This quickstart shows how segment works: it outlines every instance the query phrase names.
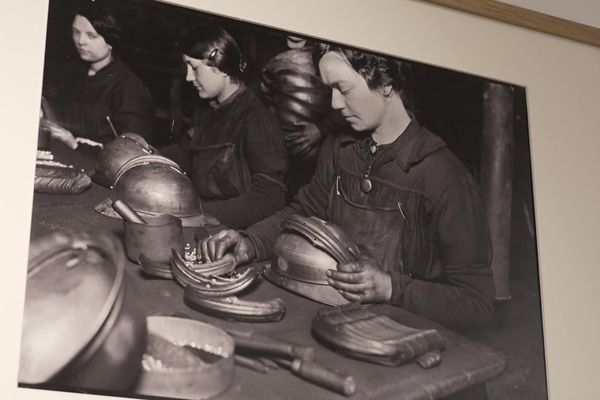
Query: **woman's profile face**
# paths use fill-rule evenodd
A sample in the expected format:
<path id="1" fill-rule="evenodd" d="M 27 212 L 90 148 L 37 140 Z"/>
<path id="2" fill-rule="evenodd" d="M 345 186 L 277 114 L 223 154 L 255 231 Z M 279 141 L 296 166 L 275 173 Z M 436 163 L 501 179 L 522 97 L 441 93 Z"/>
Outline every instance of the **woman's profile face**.
<path id="1" fill-rule="evenodd" d="M 183 56 L 183 60 L 186 65 L 186 81 L 191 82 L 196 89 L 200 98 L 207 100 L 215 99 L 219 102 L 223 102 L 225 95 L 225 88 L 228 76 L 217 68 L 212 66 L 207 65 L 206 61 L 199 59 L 190 57 L 184 54 Z"/>
<path id="2" fill-rule="evenodd" d="M 322 80 L 332 89 L 332 97 L 331 102 L 332 108 L 340 112 L 346 121 L 357 131 L 370 131 L 375 129 L 380 125 L 385 108 L 385 99 L 382 93 L 370 89 L 365 79 L 339 54 L 335 52 L 329 52 L 322 57 L 319 63 L 319 68 Z"/>
<path id="3" fill-rule="evenodd" d="M 81 59 L 90 63 L 95 63 L 103 60 L 112 55 L 112 48 L 105 40 L 94 28 L 87 18 L 76 14 L 72 24 L 72 38 L 77 51 Z"/>

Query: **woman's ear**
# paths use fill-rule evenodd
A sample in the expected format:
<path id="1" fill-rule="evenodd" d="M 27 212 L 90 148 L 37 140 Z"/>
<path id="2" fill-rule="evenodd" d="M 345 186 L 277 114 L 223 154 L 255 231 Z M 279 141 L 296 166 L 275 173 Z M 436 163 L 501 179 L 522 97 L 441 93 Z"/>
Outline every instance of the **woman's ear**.
<path id="1" fill-rule="evenodd" d="M 391 85 L 385 85 L 383 89 L 383 95 L 386 97 L 391 97 L 392 93 L 393 93 L 393 89 Z"/>

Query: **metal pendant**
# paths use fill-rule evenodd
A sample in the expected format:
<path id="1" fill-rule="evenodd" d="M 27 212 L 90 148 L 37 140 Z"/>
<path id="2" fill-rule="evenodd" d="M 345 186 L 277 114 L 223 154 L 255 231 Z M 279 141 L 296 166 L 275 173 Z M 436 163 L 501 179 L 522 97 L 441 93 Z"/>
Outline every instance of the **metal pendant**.
<path id="1" fill-rule="evenodd" d="M 360 185 L 360 187 L 363 192 L 365 193 L 369 193 L 372 189 L 372 184 L 371 180 L 367 177 L 365 177 L 361 180 Z"/>

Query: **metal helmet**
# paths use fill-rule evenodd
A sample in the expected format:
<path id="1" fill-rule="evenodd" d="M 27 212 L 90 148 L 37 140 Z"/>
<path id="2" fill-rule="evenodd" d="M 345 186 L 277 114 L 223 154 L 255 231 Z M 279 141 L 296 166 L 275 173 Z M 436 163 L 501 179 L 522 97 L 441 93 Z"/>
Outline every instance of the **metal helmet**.
<path id="1" fill-rule="evenodd" d="M 144 311 L 125 271 L 125 258 L 120 240 L 108 231 L 62 231 L 34 240 L 30 246 L 21 347 L 21 358 L 18 381 L 28 384 L 54 383 L 61 386 L 120 391 L 124 390 L 135 382 L 137 369 L 145 349 L 146 328 Z M 121 343 L 131 343 L 127 347 Z"/>
<path id="2" fill-rule="evenodd" d="M 95 172 L 92 177 L 94 181 L 104 186 L 109 187 L 113 185 L 118 170 L 128 161 L 138 156 L 144 155 L 157 154 L 157 150 L 148 144 L 142 136 L 132 133 L 126 133 L 119 136 L 104 146 L 97 156 L 95 167 Z"/>
<path id="3" fill-rule="evenodd" d="M 285 220 L 282 224 L 283 229 L 274 246 L 274 257 L 271 266 L 266 270 L 265 275 L 270 281 L 291 291 L 317 301 L 331 305 L 341 305 L 349 302 L 339 292 L 328 284 L 326 273 L 327 269 L 336 269 L 338 264 L 349 262 L 358 258 L 359 250 L 357 246 L 338 226 L 314 217 L 307 218 L 295 215 Z"/>
<path id="4" fill-rule="evenodd" d="M 312 58 L 312 52 L 310 48 L 288 50 L 279 54 L 268 62 L 263 71 L 261 88 L 264 94 L 272 105 L 273 110 L 283 130 L 296 130 L 299 125 L 303 125 L 307 122 L 313 122 L 329 111 L 330 107 L 331 90 L 320 80 L 315 70 Z"/>
<path id="5" fill-rule="evenodd" d="M 194 185 L 175 162 L 162 156 L 154 155 L 142 155 L 128 161 L 117 171 L 110 197 L 104 200 L 95 207 L 96 211 L 104 215 L 115 218 L 121 218 L 111 207 L 113 200 L 121 199 L 126 202 L 129 206 L 142 215 L 170 214 L 181 219 L 184 226 L 199 226 L 207 224 L 206 217 L 202 212 L 201 202 Z"/>

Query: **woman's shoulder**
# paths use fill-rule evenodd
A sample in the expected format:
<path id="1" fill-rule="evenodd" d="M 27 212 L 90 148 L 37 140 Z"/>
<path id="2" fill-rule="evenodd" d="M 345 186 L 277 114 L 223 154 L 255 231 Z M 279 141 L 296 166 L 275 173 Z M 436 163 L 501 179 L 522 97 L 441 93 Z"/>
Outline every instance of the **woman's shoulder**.
<path id="1" fill-rule="evenodd" d="M 268 108 L 258 96 L 254 92 L 249 86 L 243 86 L 242 91 L 238 97 L 238 102 L 244 110 L 245 110 L 249 113 L 272 114 Z"/>
<path id="2" fill-rule="evenodd" d="M 137 94 L 133 97 L 141 97 L 148 98 L 151 96 L 148 88 L 144 82 L 133 72 L 125 62 L 119 59 L 114 59 L 103 73 L 102 79 L 109 88 L 117 95 L 125 95 L 130 96 L 133 94 Z"/>
<path id="3" fill-rule="evenodd" d="M 433 148 L 432 146 L 433 151 L 427 153 L 419 162 L 412 166 L 411 171 L 415 181 L 421 182 L 422 190 L 434 199 L 440 200 L 446 193 L 458 190 L 461 190 L 467 186 L 475 185 L 474 177 L 464 163 L 450 150 L 439 136 L 424 128 L 420 133 L 424 135 L 427 142 L 439 142 L 444 144 Z"/>
<path id="4" fill-rule="evenodd" d="M 109 67 L 108 73 L 115 79 L 128 83 L 145 86 L 143 82 L 132 70 L 124 61 L 118 58 L 115 58 L 108 67 Z"/>
<path id="5" fill-rule="evenodd" d="M 278 127 L 279 125 L 274 114 L 272 112 L 254 92 L 249 87 L 245 87 L 242 92 L 238 97 L 236 104 L 232 109 L 232 114 L 238 114 L 239 118 L 247 120 L 250 122 L 273 125 Z"/>

